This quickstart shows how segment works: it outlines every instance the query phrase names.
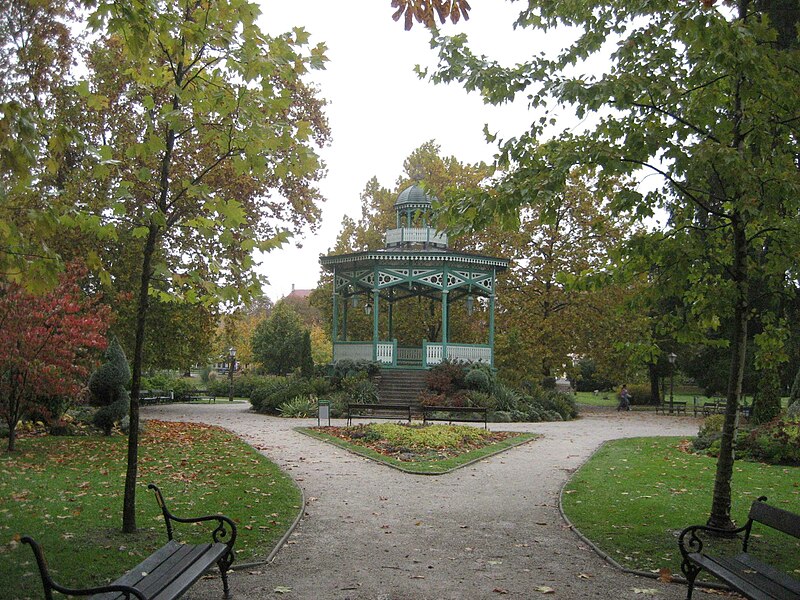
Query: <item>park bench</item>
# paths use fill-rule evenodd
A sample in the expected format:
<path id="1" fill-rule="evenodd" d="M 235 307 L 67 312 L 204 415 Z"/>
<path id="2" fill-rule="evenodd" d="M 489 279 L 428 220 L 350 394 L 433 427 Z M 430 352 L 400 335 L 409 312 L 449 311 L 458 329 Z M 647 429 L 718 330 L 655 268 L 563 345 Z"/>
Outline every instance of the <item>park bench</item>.
<path id="1" fill-rule="evenodd" d="M 423 425 L 430 421 L 438 421 L 451 423 L 456 422 L 483 423 L 485 429 L 488 429 L 487 409 L 483 407 L 458 407 L 436 406 L 422 406 Z"/>
<path id="2" fill-rule="evenodd" d="M 404 419 L 411 423 L 411 407 L 406 404 L 367 404 L 349 403 L 347 406 L 347 421 L 348 425 L 352 425 L 352 419 L 357 418 L 380 419 Z"/>
<path id="3" fill-rule="evenodd" d="M 704 569 L 739 593 L 752 600 L 788 599 L 800 599 L 800 581 L 748 553 L 748 548 L 753 524 L 757 523 L 796 538 L 800 538 L 800 515 L 766 504 L 767 498 L 762 496 L 752 504 L 747 522 L 743 527 L 731 531 L 700 525 L 690 526 L 681 532 L 678 542 L 683 559 L 681 569 L 686 577 L 688 585 L 687 600 L 691 599 L 696 577 Z M 704 540 L 698 533 L 719 537 L 737 537 L 742 534 L 742 552 L 734 556 L 718 556 L 704 549 Z"/>
<path id="4" fill-rule="evenodd" d="M 693 404 L 693 410 L 695 418 L 700 413 L 704 418 L 714 414 L 724 414 L 727 406 L 727 400 L 723 399 L 715 399 L 711 401 L 707 401 L 700 404 L 695 396 Z M 743 402 L 738 406 L 738 410 L 741 416 L 746 417 L 750 417 L 752 406 Z"/>
<path id="5" fill-rule="evenodd" d="M 71 589 L 55 583 L 51 577 L 41 547 L 30 537 L 23 537 L 21 541 L 30 545 L 33 549 L 43 583 L 45 600 L 52 600 L 52 591 L 74 596 L 92 596 L 93 600 L 169 600 L 179 598 L 208 570 L 216 564 L 220 570 L 225 598 L 229 597 L 227 573 L 234 558 L 233 546 L 236 539 L 236 526 L 232 520 L 222 515 L 214 515 L 191 518 L 180 518 L 172 514 L 167 508 L 159 488 L 150 483 L 149 489 L 153 490 L 165 520 L 168 542 L 138 565 L 109 585 L 80 589 Z M 217 522 L 216 528 L 211 533 L 212 543 L 186 544 L 173 539 L 173 521 L 179 523 Z"/>
<path id="6" fill-rule="evenodd" d="M 193 389 L 195 390 L 190 390 L 185 393 L 184 398 L 188 401 L 199 401 L 208 400 L 214 404 L 216 400 L 216 395 L 210 391 Z"/>
<path id="7" fill-rule="evenodd" d="M 680 413 L 686 414 L 687 401 L 673 401 L 672 403 L 664 401 L 660 403 L 656 408 L 656 413 L 662 412 L 662 414 L 673 413 L 682 414 Z"/>
<path id="8" fill-rule="evenodd" d="M 172 393 L 161 390 L 140 390 L 139 395 L 139 400 L 140 404 L 158 404 L 164 402 L 170 402 L 173 398 Z"/>

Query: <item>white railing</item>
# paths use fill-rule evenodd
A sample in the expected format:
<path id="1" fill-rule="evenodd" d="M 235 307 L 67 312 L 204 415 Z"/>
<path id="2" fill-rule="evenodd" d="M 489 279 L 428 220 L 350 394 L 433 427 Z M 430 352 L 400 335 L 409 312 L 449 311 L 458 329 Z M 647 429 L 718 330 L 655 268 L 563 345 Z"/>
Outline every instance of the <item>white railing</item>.
<path id="1" fill-rule="evenodd" d="M 335 343 L 333 346 L 333 362 L 346 359 L 353 360 L 364 360 L 371 361 L 373 358 L 373 347 L 372 343 Z"/>
<path id="2" fill-rule="evenodd" d="M 470 363 L 479 362 L 491 363 L 491 348 L 486 346 L 466 345 L 461 345 L 457 344 L 453 345 L 448 344 L 447 349 L 447 356 L 449 360 L 456 360 Z"/>
<path id="3" fill-rule="evenodd" d="M 385 364 L 393 364 L 393 359 L 395 344 L 392 342 L 381 342 L 377 344 L 376 350 L 376 354 L 377 362 Z"/>
<path id="4" fill-rule="evenodd" d="M 425 350 L 426 366 L 435 365 L 441 363 L 443 359 L 443 348 L 441 344 L 431 344 L 429 343 L 425 345 Z"/>
<path id="5" fill-rule="evenodd" d="M 453 361 L 458 361 L 470 363 L 479 362 L 483 362 L 491 364 L 491 350 L 488 346 L 455 344 L 447 344 L 447 359 Z M 430 366 L 442 363 L 444 354 L 442 344 L 434 344 L 428 343 L 426 346 L 426 365 Z"/>
<path id="6" fill-rule="evenodd" d="M 430 243 L 443 246 L 448 244 L 448 235 L 429 228 L 399 228 L 388 230 L 385 235 L 385 244 L 388 246 L 403 243 Z"/>

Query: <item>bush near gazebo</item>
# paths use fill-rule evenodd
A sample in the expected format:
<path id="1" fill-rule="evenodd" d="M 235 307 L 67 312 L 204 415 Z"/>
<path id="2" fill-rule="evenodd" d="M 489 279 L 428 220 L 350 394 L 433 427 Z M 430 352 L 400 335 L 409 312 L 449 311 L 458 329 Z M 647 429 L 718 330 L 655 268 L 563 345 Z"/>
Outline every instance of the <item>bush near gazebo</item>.
<path id="1" fill-rule="evenodd" d="M 455 407 L 470 406 L 487 408 L 490 420 L 496 422 L 526 422 L 571 420 L 577 416 L 577 409 L 572 395 L 554 390 L 532 387 L 524 392 L 512 388 L 497 379 L 494 369 L 484 363 L 465 363 L 445 361 L 430 370 L 427 376 L 428 390 L 422 392 L 419 399 L 421 404 L 429 406 L 450 406 Z"/>

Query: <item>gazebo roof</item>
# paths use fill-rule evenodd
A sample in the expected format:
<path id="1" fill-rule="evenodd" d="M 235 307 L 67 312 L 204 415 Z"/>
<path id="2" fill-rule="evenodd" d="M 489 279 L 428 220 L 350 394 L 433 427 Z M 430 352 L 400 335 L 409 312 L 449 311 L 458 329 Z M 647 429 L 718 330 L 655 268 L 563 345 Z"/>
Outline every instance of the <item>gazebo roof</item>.
<path id="1" fill-rule="evenodd" d="M 418 183 L 414 183 L 399 194 L 394 204 L 395 208 L 431 208 L 432 199 Z"/>
<path id="2" fill-rule="evenodd" d="M 380 249 L 345 254 L 331 255 L 320 257 L 321 266 L 332 271 L 335 267 L 360 268 L 384 265 L 389 266 L 411 265 L 432 266 L 476 266 L 494 268 L 499 271 L 507 269 L 509 261 L 505 259 L 476 254 L 433 249 L 422 250 L 418 251 L 406 250 Z"/>

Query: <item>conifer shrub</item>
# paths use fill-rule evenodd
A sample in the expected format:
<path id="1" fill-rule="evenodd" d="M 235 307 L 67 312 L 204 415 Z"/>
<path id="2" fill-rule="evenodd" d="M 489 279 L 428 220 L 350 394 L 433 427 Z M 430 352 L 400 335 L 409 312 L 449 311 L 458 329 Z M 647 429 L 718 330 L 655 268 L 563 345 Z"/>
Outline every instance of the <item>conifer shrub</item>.
<path id="1" fill-rule="evenodd" d="M 93 418 L 93 423 L 107 435 L 110 435 L 115 424 L 121 421 L 128 413 L 130 397 L 127 387 L 131 374 L 129 365 L 123 350 L 116 337 L 112 337 L 105 353 L 105 361 L 91 375 L 88 384 L 91 395 L 91 402 L 93 406 L 99 407 Z"/>

